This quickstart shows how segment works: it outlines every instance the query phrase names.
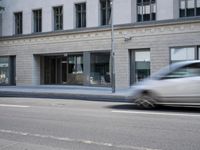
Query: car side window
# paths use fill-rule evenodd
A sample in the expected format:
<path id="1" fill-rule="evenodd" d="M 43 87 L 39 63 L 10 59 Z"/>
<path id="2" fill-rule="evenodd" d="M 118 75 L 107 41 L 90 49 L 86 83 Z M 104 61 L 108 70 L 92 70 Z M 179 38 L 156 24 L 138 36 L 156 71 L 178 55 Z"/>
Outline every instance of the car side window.
<path id="1" fill-rule="evenodd" d="M 194 64 L 187 65 L 181 68 L 179 68 L 176 70 L 172 72 L 171 72 L 163 77 L 161 78 L 164 79 L 170 79 L 183 78 L 192 77 L 199 76 L 200 78 L 200 63 L 192 63 Z"/>

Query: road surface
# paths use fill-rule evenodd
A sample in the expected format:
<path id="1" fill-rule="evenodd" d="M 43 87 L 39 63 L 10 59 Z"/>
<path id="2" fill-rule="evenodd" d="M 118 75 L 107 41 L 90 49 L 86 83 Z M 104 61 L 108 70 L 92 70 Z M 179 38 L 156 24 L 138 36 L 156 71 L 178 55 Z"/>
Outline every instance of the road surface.
<path id="1" fill-rule="evenodd" d="M 0 150 L 200 150 L 200 109 L 188 108 L 175 108 L 165 107 L 154 110 L 138 110 L 134 105 L 126 103 L 110 102 L 83 101 L 79 100 L 42 99 L 24 98 L 0 98 Z"/>

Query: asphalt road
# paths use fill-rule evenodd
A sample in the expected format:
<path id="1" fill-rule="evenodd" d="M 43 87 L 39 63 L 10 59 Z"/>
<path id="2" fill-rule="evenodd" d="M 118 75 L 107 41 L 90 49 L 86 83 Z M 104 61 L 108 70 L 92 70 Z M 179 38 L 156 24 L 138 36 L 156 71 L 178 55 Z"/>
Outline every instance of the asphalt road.
<path id="1" fill-rule="evenodd" d="M 163 107 L 156 110 L 139 110 L 132 105 L 127 103 L 103 102 L 72 100 L 40 99 L 22 98 L 0 98 L 0 150 L 200 150 L 200 109 L 188 108 L 177 108 Z"/>

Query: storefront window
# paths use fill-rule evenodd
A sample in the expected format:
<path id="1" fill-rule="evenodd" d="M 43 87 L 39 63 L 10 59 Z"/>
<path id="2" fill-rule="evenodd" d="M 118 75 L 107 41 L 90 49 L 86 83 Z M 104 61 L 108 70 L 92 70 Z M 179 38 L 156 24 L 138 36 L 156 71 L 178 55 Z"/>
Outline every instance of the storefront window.
<path id="1" fill-rule="evenodd" d="M 150 74 L 150 51 L 138 51 L 136 52 L 135 53 L 135 81 L 137 82 L 143 80 L 143 79 L 148 77 Z"/>
<path id="2" fill-rule="evenodd" d="M 72 55 L 68 56 L 68 76 L 67 83 L 70 84 L 76 84 L 80 85 L 78 84 L 82 85 L 84 80 L 83 77 L 84 77 L 83 72 L 83 55 Z"/>
<path id="3" fill-rule="evenodd" d="M 150 76 L 150 51 L 148 50 L 132 50 L 130 54 L 130 61 L 131 59 L 130 69 L 131 77 L 130 75 L 131 84 L 133 84 L 146 78 Z"/>
<path id="4" fill-rule="evenodd" d="M 8 57 L 0 57 L 0 85 L 4 84 L 8 84 L 9 82 L 9 61 Z"/>
<path id="5" fill-rule="evenodd" d="M 185 48 L 172 48 L 171 51 L 171 61 L 172 63 L 180 61 L 191 60 L 195 60 L 195 47 L 187 47 Z"/>
<path id="6" fill-rule="evenodd" d="M 96 85 L 109 86 L 110 84 L 110 71 L 109 67 L 110 57 L 110 53 L 92 53 L 91 56 L 91 65 L 90 80 L 90 84 L 92 85 Z"/>

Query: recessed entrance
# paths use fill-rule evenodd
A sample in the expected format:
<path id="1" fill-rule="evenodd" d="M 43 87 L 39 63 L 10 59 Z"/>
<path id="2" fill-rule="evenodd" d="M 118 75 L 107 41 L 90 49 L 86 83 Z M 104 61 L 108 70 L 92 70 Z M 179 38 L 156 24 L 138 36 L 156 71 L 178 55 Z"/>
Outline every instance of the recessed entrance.
<path id="1" fill-rule="evenodd" d="M 44 84 L 65 84 L 82 85 L 83 83 L 83 57 L 80 53 L 80 55 L 60 56 L 44 56 L 44 74 L 43 76 Z"/>

